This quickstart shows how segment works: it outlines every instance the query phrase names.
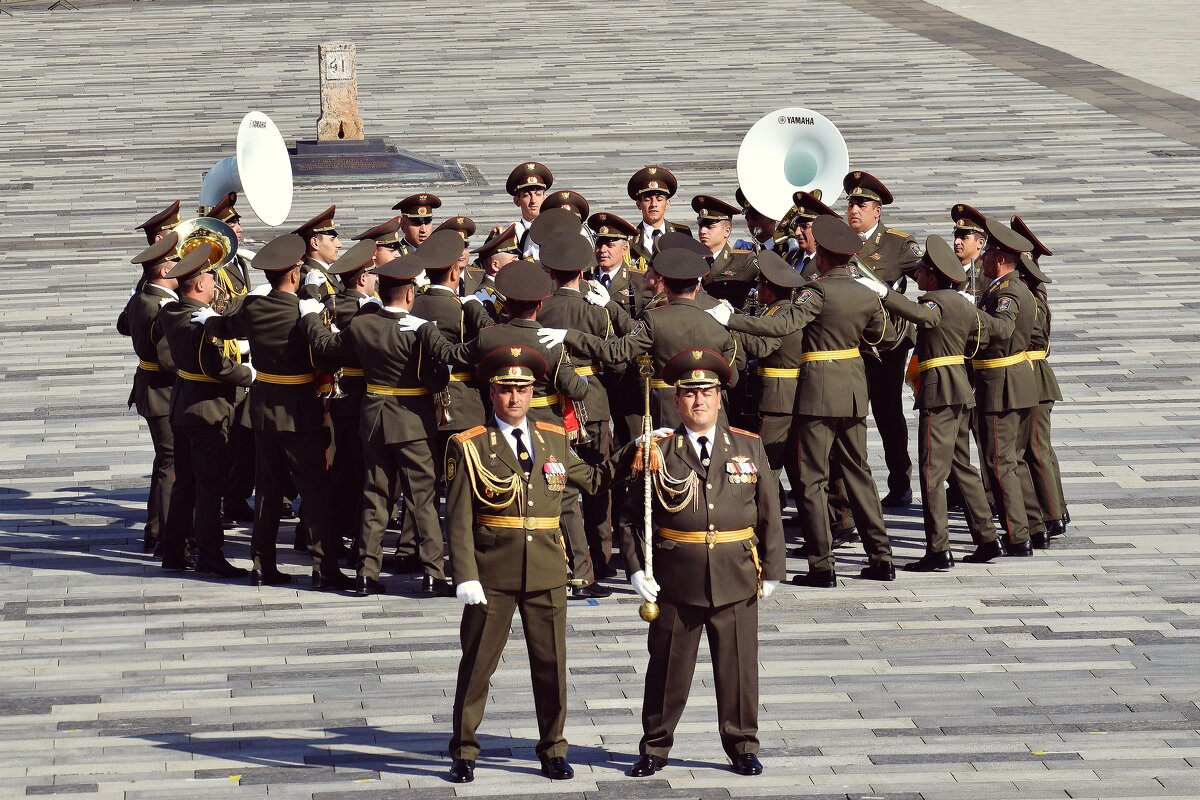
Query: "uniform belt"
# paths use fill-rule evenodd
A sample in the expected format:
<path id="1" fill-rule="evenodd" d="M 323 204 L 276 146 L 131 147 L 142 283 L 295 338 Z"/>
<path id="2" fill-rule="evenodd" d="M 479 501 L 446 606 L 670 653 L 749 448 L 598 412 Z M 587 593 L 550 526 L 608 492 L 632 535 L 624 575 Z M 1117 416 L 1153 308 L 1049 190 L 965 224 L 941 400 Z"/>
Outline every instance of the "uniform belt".
<path id="1" fill-rule="evenodd" d="M 859 358 L 861 355 L 859 348 L 848 348 L 841 350 L 819 351 L 812 351 L 804 353 L 801 357 L 801 363 L 825 361 L 845 360 Z"/>
<path id="2" fill-rule="evenodd" d="M 310 373 L 295 375 L 283 375 L 267 373 L 260 371 L 255 374 L 255 381 L 271 384 L 284 385 L 302 385 L 314 382 L 314 375 Z"/>
<path id="3" fill-rule="evenodd" d="M 674 386 L 658 378 L 653 378 L 651 381 L 651 388 L 658 389 L 670 389 Z"/>
<path id="4" fill-rule="evenodd" d="M 600 368 L 599 365 L 589 364 L 588 365 L 578 366 L 574 368 L 577 375 L 590 377 L 596 375 Z"/>
<path id="5" fill-rule="evenodd" d="M 543 397 L 533 397 L 530 403 L 530 406 L 539 408 L 548 407 L 559 402 L 559 395 L 554 393 Z"/>
<path id="6" fill-rule="evenodd" d="M 216 379 L 206 375 L 198 373 L 193 373 L 185 370 L 179 369 L 176 374 L 183 379 L 196 382 L 209 383 L 217 383 L 221 382 Z"/>
<path id="7" fill-rule="evenodd" d="M 667 528 L 659 528 L 658 533 L 665 539 L 682 543 L 693 543 L 713 545 L 717 543 L 728 543 L 749 540 L 754 536 L 754 528 L 748 527 L 742 529 L 727 531 L 680 531 Z"/>
<path id="8" fill-rule="evenodd" d="M 362 368 L 343 367 L 340 374 L 344 377 L 364 377 L 364 372 Z"/>
<path id="9" fill-rule="evenodd" d="M 150 362 L 139 359 L 138 362 L 138 367 L 146 371 L 155 372 L 160 371 L 160 365 L 155 362 Z"/>
<path id="10" fill-rule="evenodd" d="M 761 377 L 776 378 L 788 378 L 795 379 L 800 377 L 800 370 L 797 368 L 779 368 L 757 367 L 757 375 Z"/>
<path id="11" fill-rule="evenodd" d="M 1029 361 L 1045 360 L 1048 355 L 1048 350 L 1040 350 L 1038 351 L 1026 351 L 1026 355 Z"/>
<path id="12" fill-rule="evenodd" d="M 989 359 L 973 359 L 971 362 L 972 367 L 976 369 L 992 369 L 1012 366 L 1024 362 L 1028 360 L 1026 352 L 1022 352 L 1007 356 Z"/>
<path id="13" fill-rule="evenodd" d="M 409 397 L 407 396 L 421 396 L 429 394 L 429 390 L 424 387 L 409 388 L 393 387 L 378 384 L 368 383 L 366 389 L 367 394 L 376 395 Z"/>
<path id="14" fill-rule="evenodd" d="M 558 530 L 560 526 L 560 517 L 522 517 L 478 514 L 475 518 L 475 523 L 482 526 L 530 530 Z"/>
<path id="15" fill-rule="evenodd" d="M 449 376 L 450 381 L 466 382 L 472 380 L 473 376 L 471 372 L 451 372 Z"/>
<path id="16" fill-rule="evenodd" d="M 937 357 L 918 362 L 917 372 L 921 373 L 937 367 L 957 365 L 964 365 L 966 360 L 964 355 L 951 355 L 947 356 Z"/>

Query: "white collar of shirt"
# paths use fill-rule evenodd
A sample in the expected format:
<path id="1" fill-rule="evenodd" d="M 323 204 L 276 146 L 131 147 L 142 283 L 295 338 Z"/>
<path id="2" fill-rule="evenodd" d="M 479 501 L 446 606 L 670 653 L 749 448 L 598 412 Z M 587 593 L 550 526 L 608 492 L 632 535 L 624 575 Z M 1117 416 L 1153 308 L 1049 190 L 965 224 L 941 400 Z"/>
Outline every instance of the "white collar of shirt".
<path id="1" fill-rule="evenodd" d="M 1008 276 L 1011 273 L 1006 273 L 1002 275 L 995 278 L 989 283 L 987 288 L 989 289 L 1002 279 Z"/>
<path id="2" fill-rule="evenodd" d="M 408 314 L 409 310 L 405 308 L 398 306 L 383 306 L 383 310 L 391 313 Z"/>
<path id="3" fill-rule="evenodd" d="M 426 292 L 438 290 L 453 294 L 455 294 L 455 290 L 450 287 L 438 284 L 431 284 L 426 288 Z"/>
<path id="4" fill-rule="evenodd" d="M 532 455 L 530 434 L 527 417 L 522 420 L 520 425 L 514 426 L 502 420 L 498 416 L 494 418 L 497 426 L 501 432 L 504 439 L 515 456 L 517 455 L 516 444 L 512 434 L 513 429 L 522 431 L 522 440 L 526 443 L 527 451 Z"/>
<path id="5" fill-rule="evenodd" d="M 607 271 L 602 269 L 600 271 L 609 277 L 610 281 L 614 280 L 617 275 L 621 270 L 621 266 L 619 265 L 611 271 Z"/>
<path id="6" fill-rule="evenodd" d="M 654 227 L 647 223 L 643 220 L 640 225 L 642 232 L 643 246 L 648 250 L 652 250 L 654 242 L 654 231 L 658 231 L 664 235 L 667 228 L 665 218 L 660 227 Z"/>
<path id="7" fill-rule="evenodd" d="M 522 216 L 516 221 L 515 226 L 518 237 L 531 227 L 533 221 L 528 221 Z"/>
<path id="8" fill-rule="evenodd" d="M 168 294 L 172 298 L 177 301 L 179 300 L 179 295 L 172 289 L 162 285 L 155 283 L 149 285 L 151 285 L 155 287 L 159 290 Z"/>
<path id="9" fill-rule="evenodd" d="M 706 431 L 694 431 L 685 426 L 688 438 L 698 458 L 700 458 L 701 446 L 698 440 L 701 436 L 707 437 L 708 450 L 710 459 L 714 450 L 716 425 Z"/>
<path id="10" fill-rule="evenodd" d="M 864 233 L 860 234 L 860 238 L 864 241 L 867 241 L 871 239 L 878 227 L 879 223 L 877 222 L 874 226 Z"/>
<path id="11" fill-rule="evenodd" d="M 327 263 L 315 257 L 311 257 L 311 260 L 318 264 L 323 269 L 327 271 L 330 265 Z"/>

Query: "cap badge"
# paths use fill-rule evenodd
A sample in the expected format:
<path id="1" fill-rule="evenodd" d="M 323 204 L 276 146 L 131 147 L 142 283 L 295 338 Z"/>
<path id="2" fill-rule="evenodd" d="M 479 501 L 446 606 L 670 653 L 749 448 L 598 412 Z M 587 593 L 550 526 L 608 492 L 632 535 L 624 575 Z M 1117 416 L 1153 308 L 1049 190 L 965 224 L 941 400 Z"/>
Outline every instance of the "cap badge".
<path id="1" fill-rule="evenodd" d="M 694 380 L 702 380 L 705 378 L 705 374 L 703 370 L 696 369 L 691 372 L 691 378 Z"/>
<path id="2" fill-rule="evenodd" d="M 601 226 L 599 232 L 602 236 L 609 233 L 609 227 L 605 225 L 606 226 Z"/>
<path id="3" fill-rule="evenodd" d="M 521 377 L 521 368 L 518 366 L 510 366 L 508 369 L 508 375 L 511 377 Z"/>
<path id="4" fill-rule="evenodd" d="M 649 174 L 654 175 L 657 171 L 657 167 L 655 166 L 651 166 L 647 168 Z"/>
<path id="5" fill-rule="evenodd" d="M 531 172 L 535 170 L 536 168 L 536 164 L 531 162 L 531 163 L 526 164 L 526 170 Z"/>
<path id="6" fill-rule="evenodd" d="M 565 201 L 570 199 L 570 191 L 564 191 L 560 193 L 560 198 Z"/>
<path id="7" fill-rule="evenodd" d="M 691 354 L 694 360 L 699 360 L 702 358 L 703 352 L 702 350 L 691 350 Z"/>
<path id="8" fill-rule="evenodd" d="M 509 350 L 512 357 L 516 358 L 520 356 L 521 352 L 521 347 L 510 347 Z M 511 369 L 516 369 L 515 367 Z"/>
<path id="9" fill-rule="evenodd" d="M 428 202 L 427 195 L 423 194 L 422 194 L 418 196 L 418 202 L 424 204 Z"/>
<path id="10" fill-rule="evenodd" d="M 862 173 L 858 171 L 852 172 L 853 178 L 858 181 L 861 177 Z"/>
<path id="11" fill-rule="evenodd" d="M 425 216 L 429 214 L 429 210 L 425 207 L 421 206 L 416 209 L 417 216 Z"/>
<path id="12" fill-rule="evenodd" d="M 658 189 L 659 185 L 657 181 L 651 181 L 647 183 L 647 188 L 652 189 Z"/>

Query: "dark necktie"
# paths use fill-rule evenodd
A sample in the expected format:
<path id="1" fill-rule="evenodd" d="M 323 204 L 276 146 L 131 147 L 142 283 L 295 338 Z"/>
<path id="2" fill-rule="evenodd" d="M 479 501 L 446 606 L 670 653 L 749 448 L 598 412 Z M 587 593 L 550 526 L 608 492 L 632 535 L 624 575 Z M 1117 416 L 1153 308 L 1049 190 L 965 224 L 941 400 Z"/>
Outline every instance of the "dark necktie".
<path id="1" fill-rule="evenodd" d="M 610 289 L 611 285 L 611 277 L 605 272 L 601 272 L 599 278 L 599 282 L 606 290 Z"/>
<path id="2" fill-rule="evenodd" d="M 658 242 L 662 234 L 662 230 L 654 229 L 652 232 L 652 236 L 651 247 L 652 251 L 657 252 Z"/>
<path id="3" fill-rule="evenodd" d="M 710 255 L 705 257 L 707 263 L 710 269 L 715 265 L 715 257 Z"/>
<path id="4" fill-rule="evenodd" d="M 710 466 L 710 456 L 708 448 L 708 438 L 705 436 L 700 436 L 697 440 L 700 446 L 700 458 L 702 466 L 706 469 Z"/>
<path id="5" fill-rule="evenodd" d="M 533 460 L 523 441 L 523 434 L 522 430 L 514 428 L 511 433 L 515 441 L 515 448 L 519 464 L 523 472 L 527 474 L 531 473 L 533 469 Z"/>

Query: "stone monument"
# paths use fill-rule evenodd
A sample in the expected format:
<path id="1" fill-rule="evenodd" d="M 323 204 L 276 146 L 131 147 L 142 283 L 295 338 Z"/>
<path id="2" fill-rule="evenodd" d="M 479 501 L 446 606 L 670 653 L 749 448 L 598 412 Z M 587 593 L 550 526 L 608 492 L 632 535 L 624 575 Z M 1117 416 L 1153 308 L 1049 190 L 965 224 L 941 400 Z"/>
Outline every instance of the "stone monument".
<path id="1" fill-rule="evenodd" d="M 317 123 L 317 141 L 364 140 L 363 123 L 358 107 L 356 47 L 352 42 L 326 42 L 318 45 L 321 113 Z"/>

